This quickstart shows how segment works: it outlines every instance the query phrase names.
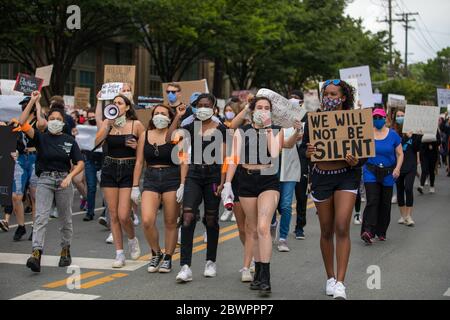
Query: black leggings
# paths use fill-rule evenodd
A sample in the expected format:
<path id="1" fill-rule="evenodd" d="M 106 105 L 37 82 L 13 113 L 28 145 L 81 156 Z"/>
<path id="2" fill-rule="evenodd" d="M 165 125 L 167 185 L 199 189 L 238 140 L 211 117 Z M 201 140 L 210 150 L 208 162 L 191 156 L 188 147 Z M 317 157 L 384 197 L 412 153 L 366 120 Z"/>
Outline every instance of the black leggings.
<path id="1" fill-rule="evenodd" d="M 391 205 L 392 196 L 393 190 L 393 186 L 384 186 L 378 183 L 365 183 L 367 203 L 363 215 L 363 219 L 361 233 L 365 232 L 369 232 L 373 235 L 381 236 L 385 236 L 390 223 Z"/>
<path id="2" fill-rule="evenodd" d="M 438 155 L 428 152 L 421 152 L 420 154 L 421 168 L 422 171 L 420 181 L 420 186 L 424 186 L 427 177 L 429 174 L 430 180 L 430 186 L 434 188 L 435 176 L 435 172 L 436 164 L 438 159 Z"/>
<path id="3" fill-rule="evenodd" d="M 398 178 L 396 182 L 397 188 L 397 196 L 398 206 L 400 207 L 404 207 L 405 205 L 405 195 L 406 197 L 406 206 L 408 207 L 412 207 L 414 198 L 413 195 L 413 188 L 415 177 L 415 173 L 416 172 L 412 171 L 410 172 L 401 174 Z"/>
<path id="4" fill-rule="evenodd" d="M 211 165 L 203 168 L 195 165 L 191 165 L 186 179 L 183 200 L 183 213 L 181 231 L 181 250 L 180 265 L 182 266 L 186 264 L 191 266 L 194 234 L 196 224 L 200 217 L 199 208 L 200 204 L 204 201 L 204 212 L 203 223 L 205 224 L 207 233 L 207 243 L 206 260 L 216 261 L 219 233 L 219 224 L 218 220 L 219 212 L 220 198 L 214 194 L 215 189 L 220 183 L 221 175 L 220 166 Z"/>
<path id="5" fill-rule="evenodd" d="M 361 207 L 361 193 L 360 188 L 358 188 L 357 197 L 356 196 L 355 207 L 355 211 L 356 213 L 360 213 Z"/>
<path id="6" fill-rule="evenodd" d="M 307 175 L 302 175 L 300 182 L 297 182 L 295 188 L 296 202 L 297 200 L 296 208 L 297 216 L 296 221 L 296 225 L 295 230 L 302 229 L 306 226 L 306 219 L 307 201 L 308 199 L 307 194 L 308 180 Z"/>

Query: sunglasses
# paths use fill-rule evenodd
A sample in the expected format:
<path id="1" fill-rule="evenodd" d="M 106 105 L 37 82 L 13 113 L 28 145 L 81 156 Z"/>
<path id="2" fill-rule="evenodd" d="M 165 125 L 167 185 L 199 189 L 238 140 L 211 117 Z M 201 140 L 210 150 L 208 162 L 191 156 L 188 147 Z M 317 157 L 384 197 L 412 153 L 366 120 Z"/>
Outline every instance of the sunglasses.
<path id="1" fill-rule="evenodd" d="M 336 79 L 332 80 L 327 80 L 325 81 L 323 86 L 325 87 L 331 84 L 331 83 L 336 86 L 340 84 L 341 82 L 341 80 L 339 79 Z"/>
<path id="2" fill-rule="evenodd" d="M 169 94 L 170 93 L 175 94 L 180 91 L 177 90 L 175 91 L 171 91 L 167 90 L 166 93 Z"/>

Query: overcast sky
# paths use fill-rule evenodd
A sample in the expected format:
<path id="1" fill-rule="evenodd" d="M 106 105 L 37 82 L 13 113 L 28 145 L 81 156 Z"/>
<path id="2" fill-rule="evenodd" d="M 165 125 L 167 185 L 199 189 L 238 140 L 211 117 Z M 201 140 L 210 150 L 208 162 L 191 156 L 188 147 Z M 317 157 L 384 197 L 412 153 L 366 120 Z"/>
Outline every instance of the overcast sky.
<path id="1" fill-rule="evenodd" d="M 446 47 L 450 46 L 450 0 L 392 0 L 394 10 L 393 18 L 398 19 L 399 17 L 394 15 L 395 13 L 410 12 L 418 12 L 420 16 L 415 16 L 416 21 L 409 24 L 416 29 L 409 31 L 408 52 L 412 53 L 408 57 L 408 63 L 423 61 L 436 56 L 436 52 Z M 362 18 L 364 27 L 373 32 L 383 30 L 388 30 L 388 23 L 378 23 L 376 19 L 384 20 L 388 13 L 387 5 L 389 0 L 353 0 L 346 10 L 347 14 L 355 18 Z M 404 58 L 405 44 L 405 30 L 402 23 L 395 22 L 393 28 L 393 36 L 394 48 L 402 53 L 402 59 Z"/>

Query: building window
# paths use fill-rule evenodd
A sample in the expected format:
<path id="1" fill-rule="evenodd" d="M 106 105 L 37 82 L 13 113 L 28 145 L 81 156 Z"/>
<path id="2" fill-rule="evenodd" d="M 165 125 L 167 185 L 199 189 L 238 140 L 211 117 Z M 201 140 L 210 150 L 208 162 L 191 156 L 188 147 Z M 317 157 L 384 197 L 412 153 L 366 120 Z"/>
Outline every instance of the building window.
<path id="1" fill-rule="evenodd" d="M 95 97 L 97 93 L 95 91 L 95 72 L 85 71 L 81 71 L 80 69 L 79 74 L 79 80 L 78 82 L 80 87 L 90 88 L 90 103 L 92 107 L 94 104 L 94 97 Z"/>
<path id="2" fill-rule="evenodd" d="M 74 94 L 74 88 L 76 85 L 76 70 L 71 70 L 65 85 L 65 91 L 64 89 L 65 95 L 68 95 L 73 96 Z"/>

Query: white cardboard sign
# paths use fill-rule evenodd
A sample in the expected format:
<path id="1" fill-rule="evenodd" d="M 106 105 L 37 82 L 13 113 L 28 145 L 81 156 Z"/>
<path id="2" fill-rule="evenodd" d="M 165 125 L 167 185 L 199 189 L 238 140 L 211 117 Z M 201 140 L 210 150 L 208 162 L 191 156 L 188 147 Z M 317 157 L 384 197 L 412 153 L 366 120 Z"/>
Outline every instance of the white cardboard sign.
<path id="1" fill-rule="evenodd" d="M 406 105 L 405 116 L 403 127 L 403 132 L 406 133 L 411 131 L 414 133 L 432 134 L 436 135 L 437 130 L 438 126 L 438 121 L 440 114 L 440 107 L 425 106 L 411 105 Z"/>
<path id="2" fill-rule="evenodd" d="M 101 96 L 98 100 L 111 100 L 113 99 L 119 94 L 123 87 L 124 83 L 118 82 L 109 82 L 111 83 L 106 83 L 102 85 L 101 92 Z"/>
<path id="3" fill-rule="evenodd" d="M 95 139 L 97 132 L 97 126 L 83 125 L 77 125 L 76 129 L 77 129 L 78 133 L 75 138 L 80 148 L 80 150 L 85 150 L 92 151 L 92 150 L 95 146 Z M 101 148 L 99 148 L 95 151 L 101 151 Z"/>
<path id="4" fill-rule="evenodd" d="M 18 119 L 20 116 L 22 112 L 21 105 L 18 104 L 23 100 L 23 96 L 11 95 L 0 95 L 0 120 L 5 122 L 9 122 L 10 120 L 14 118 Z"/>
<path id="5" fill-rule="evenodd" d="M 11 95 L 22 96 L 24 95 L 22 92 L 16 91 L 14 89 L 16 81 L 14 80 L 12 80 L 0 79 L 0 91 L 1 95 Z"/>
<path id="6" fill-rule="evenodd" d="M 363 108 L 373 107 L 374 105 L 372 86 L 369 66 L 362 66 L 358 67 L 343 69 L 340 70 L 340 78 L 344 80 L 347 79 L 357 79 L 358 85 L 359 99 L 361 103 Z"/>
<path id="7" fill-rule="evenodd" d="M 439 107 L 444 108 L 450 105 L 450 89 L 437 89 L 438 105 Z"/>
<path id="8" fill-rule="evenodd" d="M 35 74 L 35 76 L 44 80 L 43 83 L 42 87 L 48 86 L 50 83 L 52 73 L 53 69 L 53 65 L 49 65 L 47 66 L 41 67 L 36 69 Z"/>

